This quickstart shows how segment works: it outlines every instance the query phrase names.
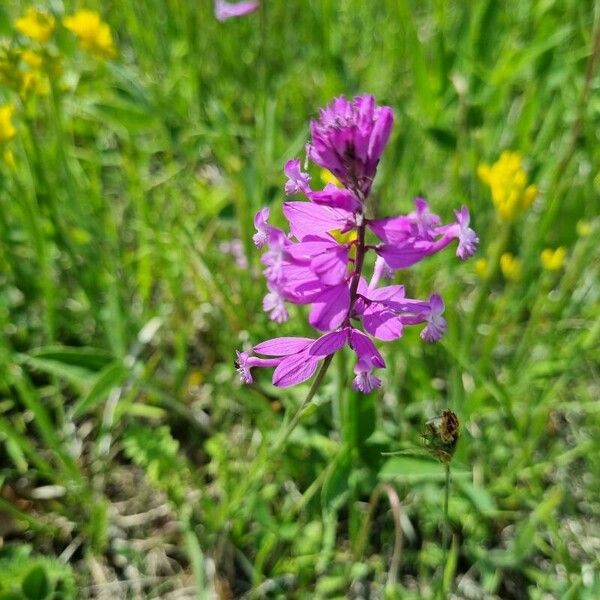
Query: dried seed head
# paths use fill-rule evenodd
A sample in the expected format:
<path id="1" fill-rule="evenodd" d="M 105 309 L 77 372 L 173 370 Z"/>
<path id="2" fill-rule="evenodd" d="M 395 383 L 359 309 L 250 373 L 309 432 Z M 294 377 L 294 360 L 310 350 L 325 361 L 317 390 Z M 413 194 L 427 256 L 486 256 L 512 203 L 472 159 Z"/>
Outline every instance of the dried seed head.
<path id="1" fill-rule="evenodd" d="M 426 428 L 422 436 L 431 454 L 441 462 L 446 464 L 451 461 L 457 445 L 459 437 L 459 421 L 457 415 L 449 409 L 445 409 L 442 414 L 426 422 Z"/>

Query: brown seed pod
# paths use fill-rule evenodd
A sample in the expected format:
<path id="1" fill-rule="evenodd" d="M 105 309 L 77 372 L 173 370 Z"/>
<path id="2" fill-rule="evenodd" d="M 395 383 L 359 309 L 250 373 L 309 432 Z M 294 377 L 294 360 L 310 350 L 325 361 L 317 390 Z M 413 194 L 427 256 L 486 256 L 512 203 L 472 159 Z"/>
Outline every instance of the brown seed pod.
<path id="1" fill-rule="evenodd" d="M 445 409 L 441 415 L 427 421 L 425 426 L 426 428 L 422 436 L 431 454 L 440 461 L 446 464 L 451 461 L 459 438 L 459 421 L 457 415 L 449 409 Z"/>

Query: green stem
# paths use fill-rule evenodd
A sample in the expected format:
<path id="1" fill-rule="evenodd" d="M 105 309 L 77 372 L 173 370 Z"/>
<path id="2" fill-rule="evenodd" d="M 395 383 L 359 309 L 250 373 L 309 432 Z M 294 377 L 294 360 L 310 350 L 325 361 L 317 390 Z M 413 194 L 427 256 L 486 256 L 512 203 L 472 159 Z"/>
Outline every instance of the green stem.
<path id="1" fill-rule="evenodd" d="M 445 579 L 445 572 L 448 559 L 448 548 L 450 536 L 450 525 L 448 511 L 450 484 L 450 463 L 445 463 L 445 484 L 444 507 L 444 516 L 443 535 L 442 544 L 444 556 L 443 562 L 444 566 L 442 573 L 442 596 L 446 598 Z"/>
<path id="2" fill-rule="evenodd" d="M 271 463 L 283 449 L 289 437 L 302 418 L 304 410 L 315 395 L 332 361 L 334 355 L 332 354 L 325 358 L 315 378 L 307 395 L 273 445 L 270 449 L 262 454 L 254 465 L 246 480 L 246 484 L 239 487 L 237 493 L 233 498 L 227 509 L 225 515 L 230 514 L 236 510 L 241 502 L 244 502 L 249 491 L 262 479 L 266 465 Z"/>

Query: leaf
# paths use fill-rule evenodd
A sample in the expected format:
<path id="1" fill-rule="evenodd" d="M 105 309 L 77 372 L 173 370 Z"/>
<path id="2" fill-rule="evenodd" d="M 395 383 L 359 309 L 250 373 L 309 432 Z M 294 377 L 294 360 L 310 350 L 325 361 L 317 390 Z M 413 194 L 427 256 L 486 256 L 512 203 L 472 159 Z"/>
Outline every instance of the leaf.
<path id="1" fill-rule="evenodd" d="M 464 481 L 460 481 L 458 485 L 463 495 L 470 501 L 473 506 L 482 516 L 493 517 L 498 511 L 493 498 L 486 488 L 473 485 L 471 482 Z"/>
<path id="2" fill-rule="evenodd" d="M 30 600 L 42 600 L 46 598 L 50 591 L 50 586 L 45 569 L 41 566 L 36 566 L 29 572 L 23 581 L 22 586 L 22 591 L 26 598 Z"/>
<path id="3" fill-rule="evenodd" d="M 65 364 L 82 367 L 91 371 L 99 371 L 109 363 L 113 358 L 109 352 L 98 348 L 89 347 L 49 346 L 34 349 L 29 352 L 29 356 L 39 359 L 44 359 L 56 361 Z"/>
<path id="4" fill-rule="evenodd" d="M 128 369 L 124 366 L 123 362 L 119 360 L 110 364 L 99 373 L 87 394 L 79 399 L 72 409 L 73 417 L 77 418 L 89 412 L 104 401 L 112 389 L 120 385 L 123 381 L 128 373 Z"/>

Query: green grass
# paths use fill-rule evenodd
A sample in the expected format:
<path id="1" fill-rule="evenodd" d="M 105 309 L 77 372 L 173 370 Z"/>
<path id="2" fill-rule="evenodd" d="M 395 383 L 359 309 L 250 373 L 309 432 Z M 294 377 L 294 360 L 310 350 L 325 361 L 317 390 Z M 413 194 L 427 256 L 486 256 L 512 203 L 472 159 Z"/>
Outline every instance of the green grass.
<path id="1" fill-rule="evenodd" d="M 600 597 L 599 527 L 600 445 L 600 220 L 600 101 L 600 9 L 592 0 L 442 2 L 333 0 L 263 1 L 260 13 L 222 23 L 214 21 L 210 0 L 123 0 L 85 4 L 102 11 L 120 50 L 115 61 L 101 62 L 81 51 L 71 33 L 59 25 L 50 46 L 62 65 L 47 94 L 22 101 L 8 82 L 0 86 L 0 103 L 15 102 L 17 135 L 0 149 L 12 149 L 16 167 L 0 163 L 0 542 L 0 598 L 27 597 L 97 597 L 184 597 L 333 598 L 355 597 L 422 598 L 593 598 Z M 477 256 L 490 258 L 492 277 L 485 282 L 476 275 L 473 261 L 462 264 L 449 251 L 397 276 L 415 298 L 437 290 L 445 297 L 449 329 L 442 343 L 425 346 L 414 331 L 382 348 L 387 363 L 381 391 L 365 397 L 350 390 L 351 356 L 338 355 L 297 427 L 285 430 L 311 385 L 279 391 L 264 372 L 250 388 L 237 382 L 233 350 L 278 335 L 311 335 L 304 307 L 292 307 L 290 322 L 278 327 L 260 309 L 266 288 L 252 239 L 254 212 L 266 204 L 280 223 L 285 159 L 303 155 L 310 118 L 336 95 L 370 93 L 395 109 L 396 122 L 375 183 L 375 210 L 382 215 L 409 210 L 414 195 L 423 195 L 446 220 L 464 202 L 482 241 Z M 521 152 L 540 194 L 533 207 L 510 226 L 499 226 L 488 190 L 477 178 L 477 165 L 495 160 L 505 148 Z M 454 459 L 448 513 L 452 542 L 444 550 L 444 467 L 422 456 L 424 423 L 447 407 L 458 413 L 462 433 Z M 9 48 L 29 45 L 11 24 L 31 3 L 19 0 L 0 8 L 0 37 Z M 493 258 L 508 250 L 523 260 L 522 280 L 505 282 Z M 562 270 L 542 270 L 540 251 L 563 245 L 569 254 Z M 241 239 L 250 267 L 242 269 L 219 246 L 232 238 Z M 577 234 L 580 220 L 592 225 L 587 237 Z M 39 3 L 57 11 L 62 3 Z"/>

